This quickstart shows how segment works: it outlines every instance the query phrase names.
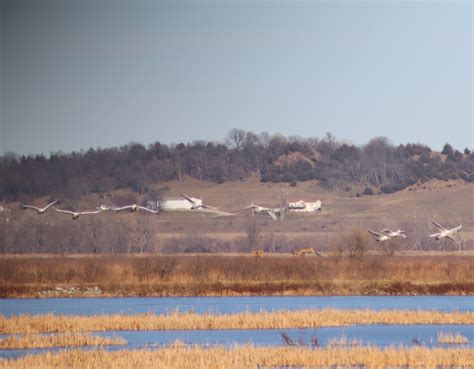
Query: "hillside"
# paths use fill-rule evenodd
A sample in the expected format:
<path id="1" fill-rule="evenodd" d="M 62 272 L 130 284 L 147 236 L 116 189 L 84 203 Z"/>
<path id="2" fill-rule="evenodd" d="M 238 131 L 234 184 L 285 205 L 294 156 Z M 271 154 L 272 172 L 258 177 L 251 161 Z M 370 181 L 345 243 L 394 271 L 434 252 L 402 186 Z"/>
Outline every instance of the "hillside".
<path id="1" fill-rule="evenodd" d="M 343 236 L 354 228 L 379 230 L 385 227 L 405 229 L 409 237 L 396 247 L 406 250 L 457 250 L 459 246 L 451 242 L 437 242 L 425 236 L 434 231 L 431 220 L 435 220 L 447 226 L 463 225 L 461 236 L 463 249 L 474 249 L 474 225 L 473 216 L 474 184 L 466 184 L 462 180 L 442 181 L 434 180 L 412 186 L 396 193 L 357 197 L 360 188 L 355 187 L 350 191 L 329 191 L 317 181 L 300 182 L 296 187 L 285 184 L 262 183 L 256 175 L 241 181 L 230 181 L 220 184 L 186 177 L 181 181 L 169 181 L 150 185 L 151 192 L 167 187 L 163 197 L 175 197 L 184 192 L 195 197 L 202 197 L 205 203 L 236 214 L 228 217 L 218 217 L 202 212 L 164 212 L 158 215 L 127 213 L 114 214 L 105 213 L 72 221 L 69 217 L 50 211 L 41 216 L 27 210 L 19 210 L 19 202 L 5 203 L 6 212 L 0 213 L 0 225 L 5 233 L 4 252 L 196 252 L 248 252 L 252 247 L 278 252 L 289 252 L 306 247 L 313 247 L 320 250 L 334 250 L 342 241 Z M 288 214 L 282 223 L 265 216 L 252 217 L 250 211 L 241 211 L 244 207 L 252 203 L 264 206 L 276 206 L 283 197 L 288 201 L 304 200 L 309 201 L 322 200 L 323 210 L 315 215 Z M 128 188 L 104 194 L 88 194 L 68 204 L 77 209 L 94 209 L 101 204 L 113 204 L 113 198 L 133 198 L 139 202 L 149 198 L 149 194 L 138 195 Z M 258 229 L 258 240 L 249 245 L 249 228 L 253 223 Z M 36 198 L 33 203 L 40 205 L 45 204 L 49 198 Z M 366 238 L 370 248 L 376 249 L 381 246 Z"/>
<path id="2" fill-rule="evenodd" d="M 295 186 L 300 182 L 317 180 L 326 189 L 334 191 L 352 191 L 354 187 L 362 187 L 361 191 L 391 193 L 402 190 L 412 185 L 435 179 L 443 180 L 460 179 L 466 182 L 474 182 L 474 154 L 467 148 L 462 152 L 446 144 L 440 154 L 419 143 L 394 146 L 386 137 L 375 137 L 363 146 L 336 141 L 330 133 L 323 139 L 314 138 L 284 137 L 280 135 L 257 134 L 233 129 L 224 142 L 209 142 L 199 141 L 187 144 L 167 145 L 157 142 L 146 147 L 137 143 L 104 149 L 90 149 L 86 152 L 54 153 L 47 157 L 43 155 L 21 156 L 10 154 L 0 157 L 0 201 L 29 201 L 41 196 L 59 197 L 65 200 L 75 200 L 86 194 L 98 194 L 129 188 L 140 194 L 149 193 L 154 183 L 181 180 L 187 177 L 219 184 L 244 180 L 257 175 L 262 183 L 287 183 Z"/>

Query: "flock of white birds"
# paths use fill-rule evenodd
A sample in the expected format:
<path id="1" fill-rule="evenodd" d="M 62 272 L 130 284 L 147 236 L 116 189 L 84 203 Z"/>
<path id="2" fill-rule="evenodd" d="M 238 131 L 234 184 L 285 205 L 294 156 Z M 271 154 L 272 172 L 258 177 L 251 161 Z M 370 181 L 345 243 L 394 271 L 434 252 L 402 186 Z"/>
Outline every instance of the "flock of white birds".
<path id="1" fill-rule="evenodd" d="M 452 236 L 460 231 L 462 227 L 462 224 L 454 228 L 448 229 L 436 222 L 432 222 L 440 231 L 436 233 L 428 235 L 428 237 L 438 240 L 445 238 L 447 238 L 457 243 L 461 242 Z M 393 238 L 399 237 L 406 238 L 406 235 L 404 231 L 399 229 L 397 231 L 393 231 L 389 229 L 384 229 L 383 231 L 377 232 L 370 230 L 368 232 L 373 235 L 376 241 L 380 242 L 387 241 Z"/>
<path id="2" fill-rule="evenodd" d="M 97 210 L 89 211 L 75 211 L 60 209 L 53 206 L 59 202 L 56 200 L 42 208 L 31 205 L 22 204 L 21 208 L 35 210 L 39 215 L 44 214 L 51 206 L 57 212 L 70 215 L 74 221 L 83 215 L 94 215 L 106 211 L 111 211 L 118 212 L 125 211 L 136 212 L 137 210 L 144 211 L 154 214 L 158 214 L 159 210 L 154 210 L 135 204 L 119 207 L 111 207 L 104 205 L 100 205 Z M 407 237 L 404 231 L 400 229 L 393 231 L 387 228 L 377 232 L 371 230 L 367 231 L 374 237 L 377 242 L 384 242 L 398 237 L 405 238 Z M 439 232 L 427 236 L 439 240 L 445 238 L 449 239 L 457 243 L 461 242 L 452 236 L 461 231 L 462 225 L 450 229 L 446 228 L 438 223 L 433 221 L 433 225 L 439 229 Z M 277 220 L 278 216 L 282 220 L 285 212 L 283 208 L 268 208 L 252 204 L 243 209 L 252 209 L 252 213 L 263 214 L 269 215 L 272 219 Z M 219 209 L 203 204 L 196 204 L 192 198 L 183 193 L 180 194 L 187 200 L 190 201 L 192 205 L 191 209 L 194 210 L 201 208 L 216 211 Z M 224 214 L 232 215 L 230 212 Z"/>

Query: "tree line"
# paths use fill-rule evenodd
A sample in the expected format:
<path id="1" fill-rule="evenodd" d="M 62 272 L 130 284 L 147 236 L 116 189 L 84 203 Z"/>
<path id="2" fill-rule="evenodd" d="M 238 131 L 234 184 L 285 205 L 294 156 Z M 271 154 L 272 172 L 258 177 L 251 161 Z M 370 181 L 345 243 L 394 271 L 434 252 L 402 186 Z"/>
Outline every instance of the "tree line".
<path id="1" fill-rule="evenodd" d="M 49 195 L 75 199 L 85 194 L 107 192 L 123 188 L 132 188 L 135 192 L 143 194 L 148 192 L 150 183 L 181 179 L 186 176 L 221 183 L 234 180 L 242 180 L 258 172 L 262 182 L 287 182 L 297 186 L 297 181 L 318 180 L 330 190 L 344 190 L 355 184 L 362 184 L 385 193 L 395 192 L 415 183 L 435 178 L 444 180 L 460 178 L 468 182 L 474 182 L 474 154 L 467 148 L 461 152 L 446 143 L 441 154 L 435 153 L 427 146 L 419 143 L 395 146 L 386 137 L 376 137 L 364 145 L 355 145 L 337 140 L 329 132 L 323 139 L 313 138 L 287 137 L 265 133 L 256 134 L 233 128 L 223 142 L 209 142 L 199 141 L 169 145 L 156 142 L 147 146 L 137 143 L 131 143 L 121 147 L 90 149 L 84 152 L 52 153 L 48 158 L 44 155 L 20 155 L 8 153 L 0 157 L 0 201 L 24 201 L 35 197 Z"/>

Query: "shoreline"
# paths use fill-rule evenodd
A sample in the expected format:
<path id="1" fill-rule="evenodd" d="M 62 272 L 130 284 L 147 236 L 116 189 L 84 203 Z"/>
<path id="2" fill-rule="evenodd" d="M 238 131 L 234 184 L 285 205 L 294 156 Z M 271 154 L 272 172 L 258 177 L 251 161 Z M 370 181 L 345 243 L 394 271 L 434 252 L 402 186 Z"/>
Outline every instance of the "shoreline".
<path id="1" fill-rule="evenodd" d="M 227 282 L 205 283 L 169 283 L 119 284 L 107 284 L 97 283 L 68 285 L 64 284 L 48 284 L 30 285 L 18 284 L 0 285 L 0 299 L 11 298 L 84 298 L 153 297 L 235 297 L 258 296 L 474 296 L 474 282 L 446 283 L 379 282 L 369 281 L 341 282 L 263 281 L 261 282 Z"/>

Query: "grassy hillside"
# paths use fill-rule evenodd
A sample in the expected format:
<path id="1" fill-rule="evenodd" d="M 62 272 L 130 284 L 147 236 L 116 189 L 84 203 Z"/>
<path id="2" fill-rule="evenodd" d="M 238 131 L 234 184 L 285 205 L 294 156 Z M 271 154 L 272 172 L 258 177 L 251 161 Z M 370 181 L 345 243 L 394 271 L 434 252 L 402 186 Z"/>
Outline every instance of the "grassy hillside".
<path id="1" fill-rule="evenodd" d="M 435 231 L 430 221 L 435 220 L 447 226 L 463 225 L 461 236 L 464 249 L 474 249 L 474 225 L 473 216 L 474 184 L 466 184 L 461 181 L 440 181 L 434 180 L 391 194 L 357 197 L 356 193 L 362 190 L 356 187 L 347 192 L 325 190 L 317 181 L 300 182 L 296 187 L 285 184 L 261 183 L 257 177 L 251 177 L 245 180 L 228 182 L 221 184 L 189 178 L 179 181 L 171 181 L 153 184 L 151 189 L 168 188 L 164 196 L 178 196 L 181 191 L 195 197 L 202 197 L 205 203 L 230 212 L 235 212 L 235 216 L 217 218 L 203 212 L 164 212 L 158 215 L 134 213 L 105 213 L 92 217 L 82 217 L 73 222 L 68 216 L 51 211 L 39 216 L 31 211 L 19 209 L 19 203 L 9 203 L 4 206 L 9 210 L 0 213 L 0 225 L 6 233 L 4 247 L 5 252 L 20 251 L 24 244 L 38 243 L 37 248 L 22 250 L 31 252 L 54 251 L 79 251 L 86 244 L 97 244 L 97 250 L 84 250 L 89 252 L 144 251 L 137 243 L 146 243 L 145 251 L 243 251 L 247 252 L 254 248 L 285 252 L 305 247 L 313 247 L 320 250 L 334 249 L 344 236 L 355 228 L 363 232 L 369 229 L 379 230 L 385 227 L 406 229 L 408 239 L 395 246 L 400 249 L 413 250 L 438 249 L 457 250 L 459 246 L 449 241 L 436 242 L 425 236 Z M 289 201 L 303 200 L 312 201 L 320 198 L 324 209 L 316 214 L 289 214 L 283 222 L 276 222 L 265 216 L 252 217 L 250 212 L 241 210 L 251 203 L 267 206 L 276 206 L 284 198 Z M 93 209 L 101 203 L 112 204 L 115 198 L 131 198 L 139 202 L 145 201 L 145 195 L 139 195 L 130 190 L 120 190 L 107 194 L 89 194 L 67 204 L 77 209 Z M 257 244 L 248 245 L 248 230 L 253 221 L 259 231 Z M 113 238 L 123 232 L 122 249 L 114 248 L 119 241 Z M 368 248 L 380 249 L 380 245 L 367 238 Z M 38 205 L 47 203 L 48 198 L 38 198 L 33 202 Z M 58 245 L 56 249 L 49 249 L 51 244 Z M 139 239 L 145 233 L 147 240 Z"/>

